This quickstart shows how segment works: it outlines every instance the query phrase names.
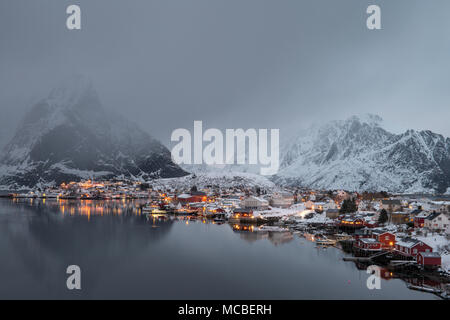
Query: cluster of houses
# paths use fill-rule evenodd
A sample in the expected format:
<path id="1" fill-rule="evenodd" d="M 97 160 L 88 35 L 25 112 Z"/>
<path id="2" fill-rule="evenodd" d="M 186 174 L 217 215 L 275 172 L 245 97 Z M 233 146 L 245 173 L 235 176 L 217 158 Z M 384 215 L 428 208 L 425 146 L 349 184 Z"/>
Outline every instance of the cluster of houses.
<path id="1" fill-rule="evenodd" d="M 324 191 L 289 188 L 273 190 L 262 190 L 258 188 L 209 186 L 199 189 L 191 186 L 173 188 L 165 186 L 153 186 L 140 182 L 122 180 L 112 181 L 88 181 L 73 182 L 51 189 L 32 191 L 25 194 L 11 194 L 12 197 L 75 199 L 148 199 L 150 203 L 163 203 L 165 207 L 180 212 L 196 212 L 205 215 L 225 214 L 234 223 L 255 223 L 272 212 L 278 212 L 278 217 L 294 215 L 320 215 L 342 230 L 354 235 L 356 249 L 370 252 L 388 250 L 395 252 L 408 259 L 417 259 L 417 262 L 424 265 L 440 263 L 438 253 L 433 251 L 432 247 L 423 242 L 408 235 L 411 231 L 425 233 L 439 233 L 450 238 L 450 201 L 439 199 L 404 197 L 390 198 L 386 195 L 360 194 L 341 191 Z M 397 233 L 382 227 L 396 225 L 407 235 L 400 238 Z M 344 200 L 352 200 L 356 210 L 344 211 L 342 207 Z"/>
<path id="2" fill-rule="evenodd" d="M 124 180 L 98 181 L 87 180 L 77 182 L 63 183 L 57 187 L 46 188 L 42 190 L 39 188 L 30 191 L 26 193 L 17 193 L 9 194 L 8 197 L 19 198 L 31 198 L 54 199 L 67 199 L 71 200 L 75 199 L 96 200 L 134 199 L 142 198 L 143 199 L 148 198 L 151 194 L 148 189 L 148 185 L 144 183 L 134 181 Z"/>
<path id="3" fill-rule="evenodd" d="M 380 215 L 384 209 L 387 218 L 386 223 L 396 225 L 407 225 L 414 229 L 422 229 L 435 232 L 442 232 L 450 236 L 450 216 L 447 208 L 450 204 L 450 202 L 436 201 L 428 201 L 424 202 L 431 209 L 425 210 L 421 206 L 417 207 L 417 201 L 414 206 L 399 200 L 383 200 L 372 201 L 371 206 L 372 210 L 359 210 L 353 213 L 342 214 L 339 209 L 330 209 L 326 210 L 326 216 L 331 219 L 337 219 L 340 225 L 356 228 L 374 228 L 379 226 Z"/>
<path id="4" fill-rule="evenodd" d="M 377 229 L 363 234 L 357 233 L 355 236 L 355 248 L 358 250 L 369 253 L 374 253 L 384 251 L 388 251 L 396 255 L 397 257 L 409 260 L 415 260 L 420 265 L 424 267 L 440 267 L 442 262 L 441 255 L 437 252 L 433 252 L 433 248 L 424 242 L 410 237 L 401 238 L 397 238 L 395 233 Z"/>
<path id="5" fill-rule="evenodd" d="M 388 251 L 400 259 L 414 260 L 423 267 L 436 267 L 441 266 L 442 261 L 440 253 L 433 251 L 433 247 L 410 234 L 430 235 L 429 240 L 434 235 L 439 234 L 447 238 L 447 247 L 450 247 L 450 221 L 449 208 L 450 202 L 426 200 L 421 201 L 400 199 L 382 199 L 365 203 L 364 210 L 369 205 L 373 211 L 359 211 L 348 214 L 342 214 L 331 209 L 327 216 L 335 221 L 343 230 L 351 231 L 355 238 L 354 248 L 358 251 L 369 254 L 373 254 L 377 252 Z M 386 223 L 380 223 L 380 216 L 383 210 L 386 217 Z M 394 227 L 395 231 L 388 231 Z"/>

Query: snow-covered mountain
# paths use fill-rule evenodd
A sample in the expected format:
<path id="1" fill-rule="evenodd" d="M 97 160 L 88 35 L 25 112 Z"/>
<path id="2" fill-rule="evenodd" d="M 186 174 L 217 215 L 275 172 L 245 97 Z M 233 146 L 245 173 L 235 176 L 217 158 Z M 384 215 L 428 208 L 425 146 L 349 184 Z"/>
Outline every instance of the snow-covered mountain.
<path id="1" fill-rule="evenodd" d="M 298 184 L 307 187 L 329 189 L 343 189 L 359 191 L 384 190 L 392 192 L 446 192 L 450 185 L 450 139 L 429 131 L 421 131 L 409 130 L 401 134 L 393 134 L 382 128 L 380 124 L 382 119 L 374 114 L 361 118 L 355 116 L 346 120 L 330 122 L 320 126 L 313 127 L 307 134 L 285 144 L 282 150 L 281 168 L 274 180 L 279 183 Z"/>
<path id="2" fill-rule="evenodd" d="M 187 173 L 172 162 L 169 150 L 133 123 L 103 108 L 102 104 L 91 81 L 83 76 L 73 76 L 51 92 L 48 97 L 38 103 L 26 114 L 15 135 L 3 150 L 0 161 L 0 185 L 9 186 L 33 186 L 39 183 L 60 182 L 89 178 L 125 176 L 142 178 L 157 177 L 181 177 Z"/>
<path id="3" fill-rule="evenodd" d="M 240 187 L 249 188 L 259 188 L 269 190 L 278 190 L 279 188 L 271 181 L 264 176 L 250 173 L 235 171 L 230 171 L 226 172 L 222 171 L 215 171 L 211 170 L 211 171 L 195 173 L 185 176 L 177 178 L 159 179 L 152 182 L 152 186 L 157 186 L 166 188 L 168 187 L 172 189 L 180 189 L 189 188 L 195 186 L 199 188 L 215 187 L 226 188 Z"/>
<path id="4" fill-rule="evenodd" d="M 81 75 L 69 79 L 51 92 L 49 96 L 38 103 L 27 113 L 13 138 L 5 147 L 0 157 L 0 185 L 9 187 L 34 186 L 40 183 L 58 183 L 86 178 L 108 178 L 121 176 L 148 179 L 152 177 L 168 178 L 185 176 L 189 172 L 195 173 L 196 179 L 204 183 L 225 181 L 274 186 L 266 177 L 258 176 L 259 166 L 237 165 L 216 167 L 206 166 L 186 166 L 182 169 L 172 162 L 169 150 L 134 124 L 118 115 L 104 109 L 91 81 Z M 280 172 L 271 179 L 277 183 L 324 189 L 371 190 L 397 192 L 445 192 L 450 190 L 450 139 L 429 131 L 409 130 L 401 134 L 391 133 L 381 127 L 381 117 L 370 115 L 365 117 L 352 117 L 346 120 L 335 121 L 312 127 L 307 133 L 289 141 L 282 141 Z"/>

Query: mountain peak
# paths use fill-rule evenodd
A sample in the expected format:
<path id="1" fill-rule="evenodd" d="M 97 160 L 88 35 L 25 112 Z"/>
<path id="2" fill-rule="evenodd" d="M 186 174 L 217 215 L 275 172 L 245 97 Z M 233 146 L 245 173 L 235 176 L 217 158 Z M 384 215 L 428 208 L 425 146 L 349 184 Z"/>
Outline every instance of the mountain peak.
<path id="1" fill-rule="evenodd" d="M 42 181 L 47 182 L 77 181 L 83 178 L 96 177 L 108 178 L 122 176 L 146 179 L 153 177 L 169 177 L 182 176 L 186 174 L 182 169 L 172 162 L 170 151 L 143 130 L 104 108 L 95 90 L 91 80 L 84 76 L 76 75 L 66 79 L 45 98 L 32 107 L 26 115 L 11 141 L 5 146 L 0 162 L 8 168 L 7 174 L 0 175 L 0 185 L 33 186 Z"/>
<path id="2" fill-rule="evenodd" d="M 54 107 L 66 108 L 71 107 L 78 102 L 84 97 L 93 95 L 97 95 L 96 94 L 92 80 L 86 76 L 79 74 L 75 74 L 77 75 L 72 75 L 66 78 L 55 88 L 51 91 L 47 99 L 46 98 L 48 104 Z"/>
<path id="3" fill-rule="evenodd" d="M 368 113 L 366 114 L 365 114 L 357 116 L 355 115 L 350 117 L 347 121 L 357 121 L 361 123 L 365 123 L 371 126 L 380 126 L 383 121 L 383 119 L 378 115 Z"/>
<path id="4" fill-rule="evenodd" d="M 291 183 L 319 189 L 344 189 L 356 191 L 373 191 L 386 190 L 392 192 L 445 192 L 450 186 L 450 142 L 441 135 L 428 131 L 409 130 L 401 134 L 392 133 L 380 127 L 381 117 L 369 114 L 323 124 L 310 134 L 295 139 L 284 147 L 281 165 L 281 169 L 275 180 L 282 183 Z"/>

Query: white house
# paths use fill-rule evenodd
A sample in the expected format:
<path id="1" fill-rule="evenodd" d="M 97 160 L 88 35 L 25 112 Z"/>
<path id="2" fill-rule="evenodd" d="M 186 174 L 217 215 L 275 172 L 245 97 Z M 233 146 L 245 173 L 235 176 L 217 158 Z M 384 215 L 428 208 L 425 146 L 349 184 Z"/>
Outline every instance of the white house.
<path id="1" fill-rule="evenodd" d="M 425 219 L 424 223 L 424 227 L 429 229 L 432 230 L 447 230 L 450 224 L 450 220 L 448 216 L 446 214 L 439 212 L 433 212 Z"/>
<path id="2" fill-rule="evenodd" d="M 267 200 L 258 197 L 252 196 L 250 196 L 241 201 L 241 206 L 242 208 L 256 210 L 264 210 L 268 209 L 269 203 Z"/>
<path id="3" fill-rule="evenodd" d="M 286 192 L 277 192 L 272 195 L 270 202 L 271 206 L 275 207 L 286 208 L 290 207 L 294 202 L 294 196 L 292 193 Z"/>
<path id="4" fill-rule="evenodd" d="M 306 209 L 310 210 L 314 210 L 325 211 L 331 209 L 336 209 L 337 207 L 336 203 L 332 200 L 325 202 L 318 202 L 308 201 L 305 203 Z"/>

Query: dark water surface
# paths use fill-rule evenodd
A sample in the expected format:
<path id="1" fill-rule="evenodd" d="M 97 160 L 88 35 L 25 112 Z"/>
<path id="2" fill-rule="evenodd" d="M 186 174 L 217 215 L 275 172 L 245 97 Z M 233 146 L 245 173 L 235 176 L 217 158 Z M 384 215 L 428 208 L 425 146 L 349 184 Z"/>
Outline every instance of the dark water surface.
<path id="1" fill-rule="evenodd" d="M 289 233 L 264 233 L 236 232 L 227 224 L 220 225 L 199 221 L 169 221 L 149 220 L 137 210 L 138 202 L 58 201 L 0 199 L 0 299 L 26 298 L 57 299 L 258 299 L 438 299 L 433 295 L 406 289 L 406 283 L 399 279 L 381 280 L 381 290 L 369 290 L 366 285 L 368 274 L 351 263 L 342 261 L 343 252 L 335 248 L 319 249 L 312 243 Z M 66 267 L 73 264 L 81 266 L 81 291 L 69 291 L 66 286 Z"/>

